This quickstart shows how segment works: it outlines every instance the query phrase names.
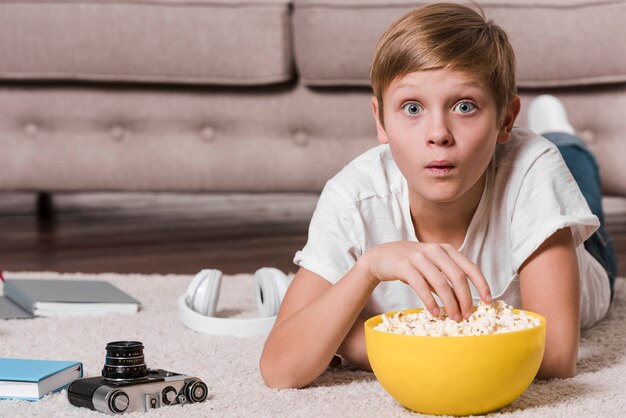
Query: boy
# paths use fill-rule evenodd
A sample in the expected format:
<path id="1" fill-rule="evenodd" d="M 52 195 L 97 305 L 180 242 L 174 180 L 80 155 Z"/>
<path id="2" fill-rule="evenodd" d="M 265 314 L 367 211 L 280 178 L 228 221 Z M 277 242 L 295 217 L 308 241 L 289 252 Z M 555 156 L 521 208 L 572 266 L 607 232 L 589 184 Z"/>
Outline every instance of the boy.
<path id="1" fill-rule="evenodd" d="M 372 103 L 380 145 L 362 154 L 326 184 L 312 219 L 306 246 L 293 260 L 301 267 L 284 299 L 275 326 L 268 337 L 260 363 L 262 376 L 269 387 L 305 387 L 323 372 L 336 353 L 358 367 L 370 369 L 365 348 L 363 324 L 368 317 L 387 311 L 425 306 L 435 316 L 441 310 L 435 295 L 453 320 L 468 318 L 479 299 L 487 303 L 498 297 L 515 306 L 542 314 L 548 320 L 546 349 L 539 377 L 567 377 L 575 374 L 580 325 L 590 326 L 606 314 L 611 299 L 607 269 L 582 246 L 599 226 L 555 145 L 525 129 L 512 128 L 521 106 L 515 84 L 515 57 L 504 31 L 467 6 L 453 4 L 432 4 L 415 10 L 395 22 L 382 37 L 375 52 L 370 73 L 374 95 Z"/>

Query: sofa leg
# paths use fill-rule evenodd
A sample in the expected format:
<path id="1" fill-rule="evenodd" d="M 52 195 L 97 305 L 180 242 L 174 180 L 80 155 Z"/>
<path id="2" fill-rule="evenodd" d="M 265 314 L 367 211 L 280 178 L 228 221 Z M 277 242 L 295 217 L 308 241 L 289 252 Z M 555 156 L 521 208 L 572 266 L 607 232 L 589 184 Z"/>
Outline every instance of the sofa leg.
<path id="1" fill-rule="evenodd" d="M 40 232 L 45 231 L 49 231 L 54 223 L 54 203 L 52 194 L 47 192 L 41 192 L 37 194 L 36 203 L 37 221 Z"/>

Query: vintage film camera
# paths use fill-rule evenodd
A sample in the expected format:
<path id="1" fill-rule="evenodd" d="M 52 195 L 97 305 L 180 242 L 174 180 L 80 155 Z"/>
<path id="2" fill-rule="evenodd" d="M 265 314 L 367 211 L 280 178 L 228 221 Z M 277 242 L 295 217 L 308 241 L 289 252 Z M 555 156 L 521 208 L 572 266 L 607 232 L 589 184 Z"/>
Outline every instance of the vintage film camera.
<path id="1" fill-rule="evenodd" d="M 101 377 L 84 378 L 76 380 L 70 384 L 67 391 L 69 402 L 75 406 L 87 408 L 109 414 L 120 414 L 128 412 L 145 411 L 167 405 L 172 405 L 203 402 L 207 399 L 207 385 L 198 378 L 159 369 L 148 369 L 144 361 L 143 343 L 135 341 L 119 341 L 106 344 L 107 355 Z"/>

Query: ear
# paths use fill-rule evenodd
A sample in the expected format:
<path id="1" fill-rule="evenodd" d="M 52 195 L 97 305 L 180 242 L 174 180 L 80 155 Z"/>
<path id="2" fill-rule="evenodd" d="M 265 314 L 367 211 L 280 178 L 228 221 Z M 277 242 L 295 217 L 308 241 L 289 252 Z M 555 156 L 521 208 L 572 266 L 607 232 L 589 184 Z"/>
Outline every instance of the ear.
<path id="1" fill-rule="evenodd" d="M 385 130 L 381 123 L 382 116 L 380 113 L 380 111 L 377 98 L 374 95 L 372 98 L 372 106 L 373 116 L 375 120 L 377 133 L 377 138 L 379 143 L 384 144 L 389 143 Z"/>
<path id="2" fill-rule="evenodd" d="M 498 135 L 497 143 L 502 144 L 506 143 L 509 140 L 514 123 L 520 111 L 521 106 L 521 102 L 519 96 L 515 95 L 507 107 L 502 120 Z"/>

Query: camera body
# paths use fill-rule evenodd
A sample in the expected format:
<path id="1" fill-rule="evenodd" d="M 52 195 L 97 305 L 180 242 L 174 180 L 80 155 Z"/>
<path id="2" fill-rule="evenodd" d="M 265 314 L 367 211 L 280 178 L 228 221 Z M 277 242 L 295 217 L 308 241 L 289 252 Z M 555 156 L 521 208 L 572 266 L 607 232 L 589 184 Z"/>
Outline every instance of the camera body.
<path id="1" fill-rule="evenodd" d="M 159 369 L 147 369 L 143 361 L 143 346 L 140 342 L 124 341 L 107 344 L 107 356 L 102 376 L 78 379 L 71 383 L 67 389 L 68 399 L 71 404 L 110 414 L 120 414 L 129 412 L 146 411 L 164 406 L 202 402 L 206 400 L 208 392 L 206 384 L 199 379 L 195 377 Z"/>
<path id="2" fill-rule="evenodd" d="M 71 383 L 68 389 L 68 399 L 73 405 L 111 414 L 119 414 L 128 412 L 145 411 L 163 406 L 199 402 L 203 402 L 207 396 L 207 389 L 203 382 L 196 378 L 159 369 L 155 370 L 149 369 L 147 377 L 128 380 L 113 381 L 99 376 L 95 377 L 79 379 Z"/>

